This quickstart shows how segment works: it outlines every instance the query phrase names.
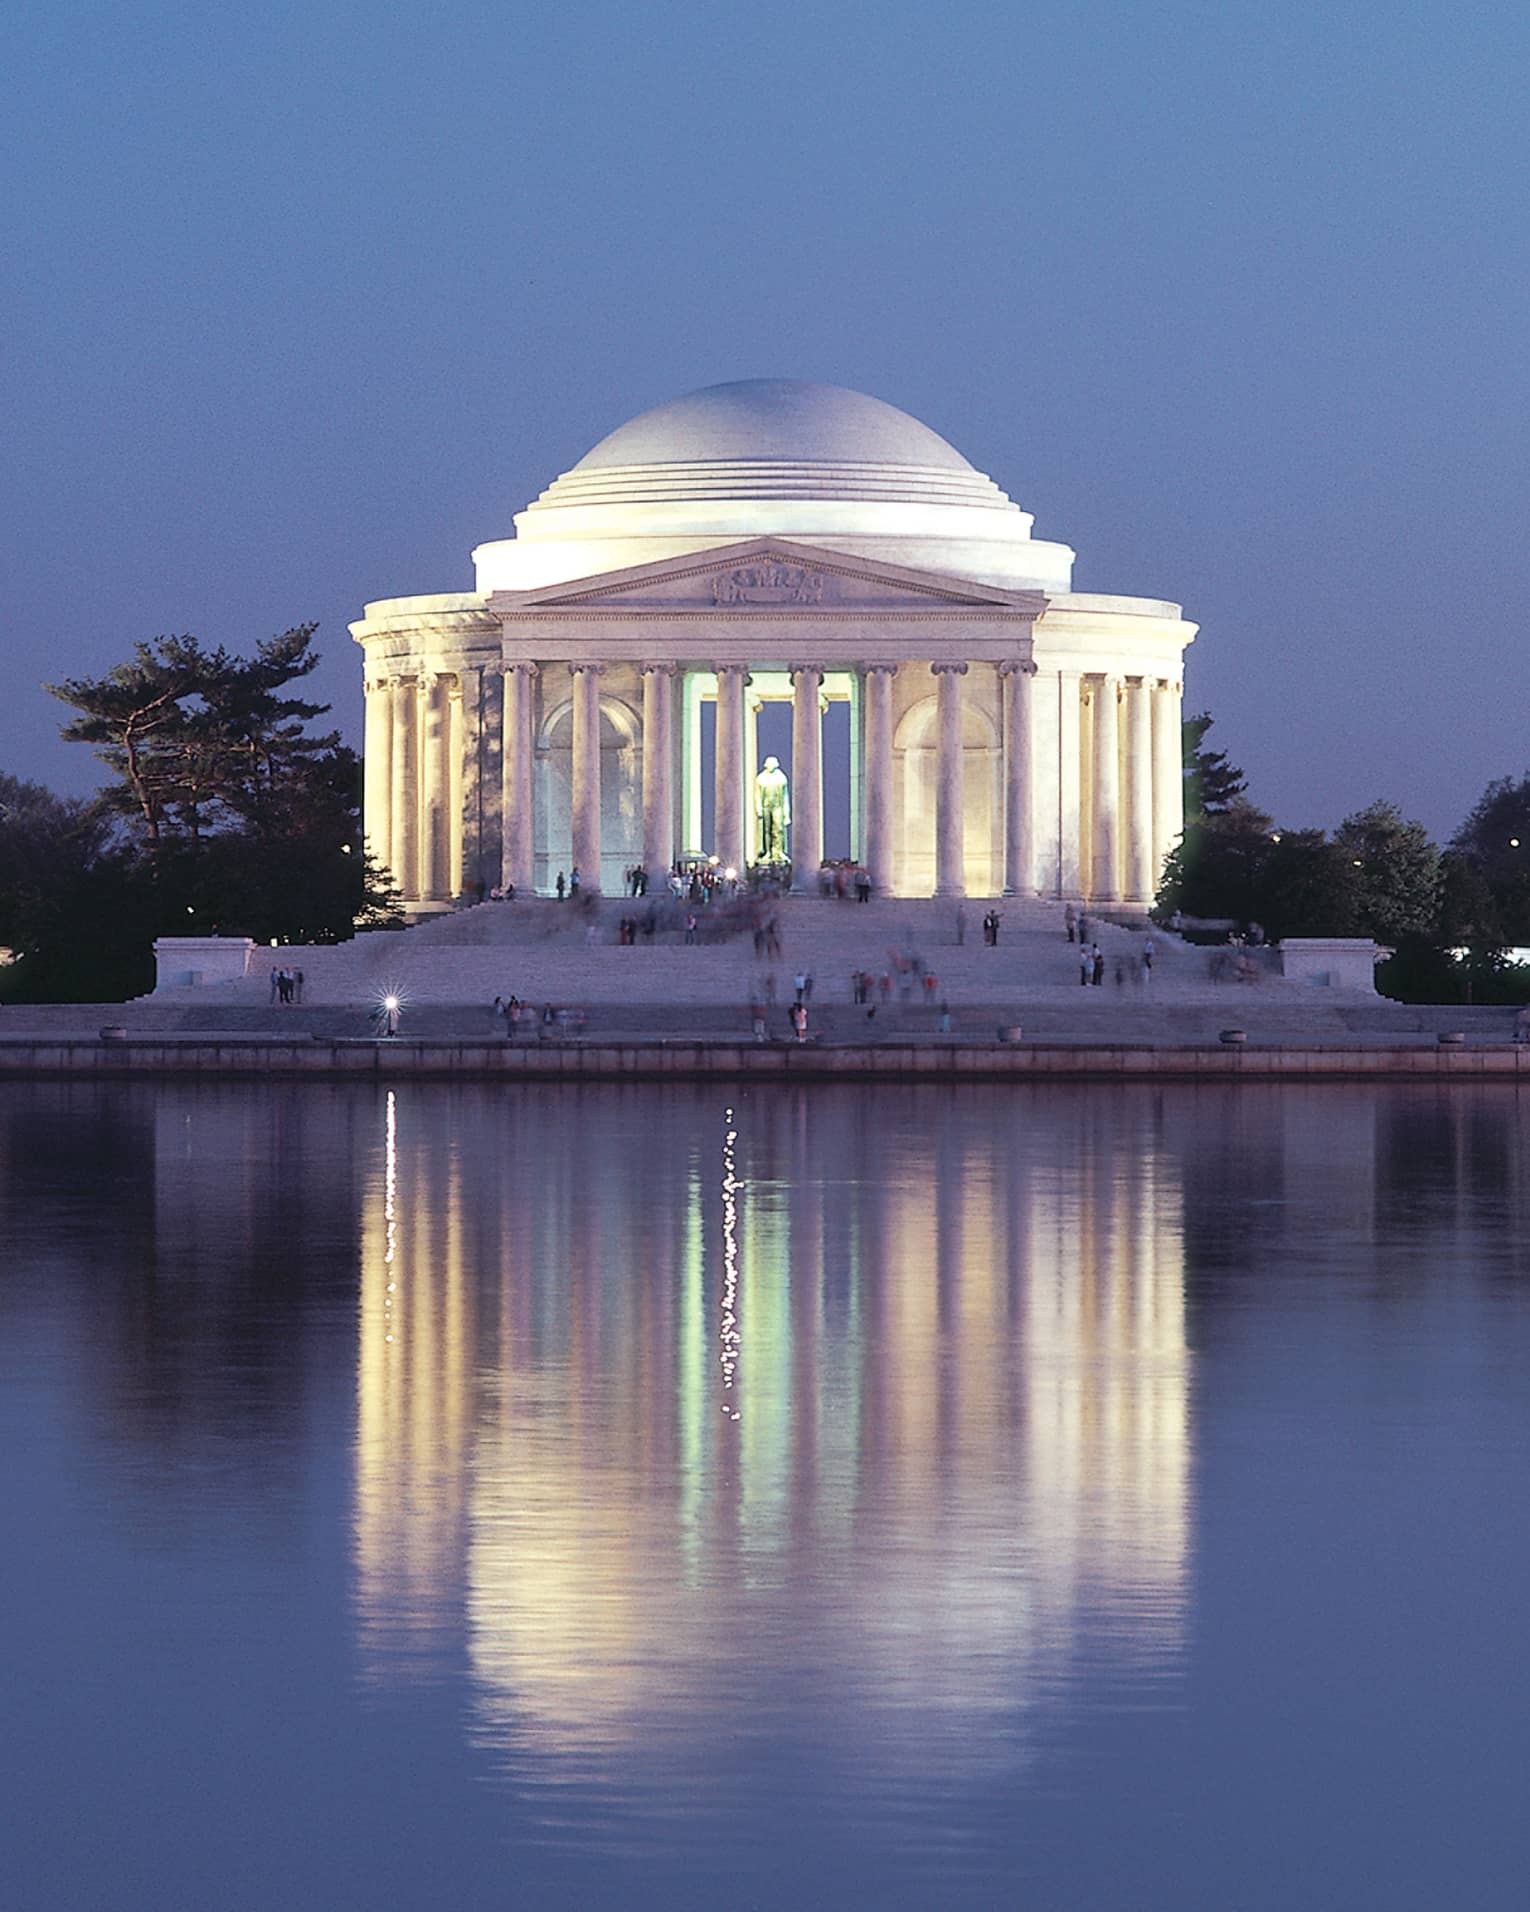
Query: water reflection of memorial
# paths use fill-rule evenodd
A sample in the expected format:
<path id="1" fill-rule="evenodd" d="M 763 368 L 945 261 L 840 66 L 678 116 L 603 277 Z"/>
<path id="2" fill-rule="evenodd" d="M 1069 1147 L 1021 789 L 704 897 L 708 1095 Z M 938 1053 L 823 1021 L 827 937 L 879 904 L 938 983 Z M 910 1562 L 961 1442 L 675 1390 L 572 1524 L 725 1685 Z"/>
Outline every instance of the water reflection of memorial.
<path id="1" fill-rule="evenodd" d="M 1096 1137 L 1087 1096 L 1068 1100 L 1045 1127 L 1026 1122 L 1014 1097 L 916 1097 L 917 1123 L 875 1123 L 876 1101 L 853 1093 L 756 1095 L 730 1117 L 720 1093 L 570 1092 L 567 1097 L 459 1103 L 455 1121 L 414 1124 L 403 1093 L 364 1198 L 358 1411 L 358 1574 L 363 1649 L 374 1676 L 390 1681 L 465 1642 L 476 1681 L 476 1730 L 489 1742 L 571 1762 L 737 1733 L 770 1713 L 781 1683 L 811 1678 L 849 1756 L 907 1768 L 1001 1757 L 982 1721 L 1022 1717 L 1073 1649 L 1082 1614 L 1124 1661 L 1150 1666 L 1176 1651 L 1183 1625 L 1190 1493 L 1181 1188 L 1144 1097 L 1124 1148 L 1121 1106 Z"/>

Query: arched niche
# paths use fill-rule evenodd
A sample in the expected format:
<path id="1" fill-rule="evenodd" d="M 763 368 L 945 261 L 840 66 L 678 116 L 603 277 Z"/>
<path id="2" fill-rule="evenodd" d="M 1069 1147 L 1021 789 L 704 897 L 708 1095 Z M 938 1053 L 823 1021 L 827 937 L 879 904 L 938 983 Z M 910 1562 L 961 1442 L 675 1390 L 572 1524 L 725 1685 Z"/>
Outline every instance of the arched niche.
<path id="1" fill-rule="evenodd" d="M 621 894 L 624 870 L 642 859 L 642 735 L 640 715 L 618 697 L 600 697 L 601 806 L 601 887 L 606 893 Z M 535 883 L 540 892 L 553 891 L 559 871 L 567 875 L 572 865 L 572 701 L 566 695 L 547 712 L 537 735 L 534 801 Z"/>
<path id="2" fill-rule="evenodd" d="M 909 706 L 896 725 L 893 742 L 894 807 L 894 889 L 900 895 L 929 896 L 935 885 L 937 774 L 937 698 L 932 693 Z M 963 858 L 965 890 L 972 896 L 991 896 L 1001 892 L 1003 877 L 1002 749 L 997 721 L 969 690 L 963 700 Z"/>

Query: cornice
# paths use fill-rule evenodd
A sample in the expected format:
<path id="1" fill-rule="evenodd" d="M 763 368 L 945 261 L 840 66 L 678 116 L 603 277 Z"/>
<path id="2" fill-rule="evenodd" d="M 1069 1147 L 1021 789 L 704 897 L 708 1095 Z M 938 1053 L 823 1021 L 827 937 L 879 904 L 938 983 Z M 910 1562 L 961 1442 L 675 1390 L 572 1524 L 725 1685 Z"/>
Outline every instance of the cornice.
<path id="1" fill-rule="evenodd" d="M 785 537 L 765 535 L 718 546 L 672 559 L 657 559 L 616 571 L 518 591 L 503 589 L 487 594 L 488 610 L 503 617 L 522 607 L 545 614 L 565 609 L 592 609 L 592 602 L 622 595 L 643 584 L 711 577 L 761 558 L 775 558 L 825 576 L 898 588 L 966 608 L 1040 616 L 1048 601 L 1041 589 L 1017 589 L 952 578 L 876 559 L 855 559 L 844 553 Z M 695 606 L 697 615 L 745 616 L 763 610 L 768 615 L 784 609 L 835 616 L 836 606 L 756 606 L 752 605 Z"/>
<path id="2" fill-rule="evenodd" d="M 810 625 L 885 623 L 984 622 L 1005 619 L 1031 624 L 1035 613 L 1007 605 L 968 605 L 949 610 L 897 609 L 880 610 L 866 607 L 796 607 L 790 606 L 710 607 L 706 606 L 662 608 L 637 606 L 623 610 L 610 610 L 584 604 L 506 609 L 497 613 L 502 625 L 537 624 L 545 627 L 556 622 L 631 623 L 703 623 L 711 625 L 794 622 Z"/>

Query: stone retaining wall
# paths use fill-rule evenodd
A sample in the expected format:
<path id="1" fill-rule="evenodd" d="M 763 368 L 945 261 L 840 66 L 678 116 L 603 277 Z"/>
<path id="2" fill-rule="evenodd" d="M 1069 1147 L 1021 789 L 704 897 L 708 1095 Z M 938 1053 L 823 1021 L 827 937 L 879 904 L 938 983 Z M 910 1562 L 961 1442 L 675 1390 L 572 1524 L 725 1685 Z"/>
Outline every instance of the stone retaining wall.
<path id="1" fill-rule="evenodd" d="M 601 1080 L 666 1079 L 1103 1079 L 1529 1079 L 1530 1044 L 1335 1047 L 1186 1045 L 1174 1047 L 1049 1044 L 898 1043 L 826 1046 L 665 1040 L 639 1043 L 422 1041 L 412 1040 L 155 1037 L 121 1039 L 6 1039 L 0 1042 L 0 1077 L 91 1079 L 190 1075 L 218 1078 Z"/>

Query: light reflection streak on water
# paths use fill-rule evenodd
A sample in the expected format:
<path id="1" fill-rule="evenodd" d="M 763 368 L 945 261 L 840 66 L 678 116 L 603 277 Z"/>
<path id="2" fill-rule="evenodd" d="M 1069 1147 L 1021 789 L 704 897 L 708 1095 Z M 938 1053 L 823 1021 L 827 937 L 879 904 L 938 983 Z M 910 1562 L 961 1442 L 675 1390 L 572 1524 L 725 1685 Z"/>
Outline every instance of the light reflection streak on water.
<path id="1" fill-rule="evenodd" d="M 711 1732 L 736 1736 L 777 1705 L 779 1680 L 800 1664 L 853 1735 L 837 1753 L 894 1786 L 934 1770 L 969 1774 L 1011 1763 L 1029 1708 L 1066 1676 L 1081 1639 L 1105 1641 L 1122 1677 L 1177 1664 L 1189 1553 L 1189 1448 L 1180 1179 L 1143 1124 L 1103 1147 L 1091 1104 L 1044 1132 L 931 1098 L 868 1146 L 859 1105 L 782 1096 L 741 1111 L 707 1101 L 582 1097 L 560 1127 L 546 1099 L 443 1111 L 388 1134 L 372 1204 L 371 1327 L 359 1361 L 358 1606 L 369 1678 L 392 1687 L 433 1672 L 461 1624 L 473 1679 L 472 1738 L 523 1777 L 550 1784 L 603 1771 L 616 1784 L 668 1785 Z M 413 1238 L 410 1309 L 395 1305 L 397 1346 L 381 1347 L 377 1315 Z M 735 1628 L 741 1611 L 774 1645 L 740 1674 Z M 707 1400 L 737 1422 L 748 1381 L 751 1428 L 709 1442 Z M 579 1199 L 578 1165 L 593 1155 L 606 1165 L 602 1199 Z M 751 1306 L 751 1368 L 742 1368 L 742 1310 Z"/>
<path id="2" fill-rule="evenodd" d="M 741 1346 L 738 1312 L 738 1215 L 737 1192 L 741 1185 L 736 1173 L 735 1149 L 739 1134 L 733 1125 L 734 1111 L 730 1108 L 725 1111 L 722 1194 L 723 1278 L 720 1306 L 721 1321 L 719 1355 L 725 1395 L 732 1395 Z M 730 1398 L 720 1404 L 723 1413 L 734 1422 L 740 1419 L 738 1408 Z"/>
<path id="3" fill-rule="evenodd" d="M 388 1272 L 384 1301 L 385 1340 L 391 1344 L 394 1339 L 394 1300 L 397 1285 L 394 1275 L 396 1245 L 397 1141 L 395 1092 L 389 1090 L 386 1097 L 384 1202 L 385 1242 L 384 1264 Z"/>

